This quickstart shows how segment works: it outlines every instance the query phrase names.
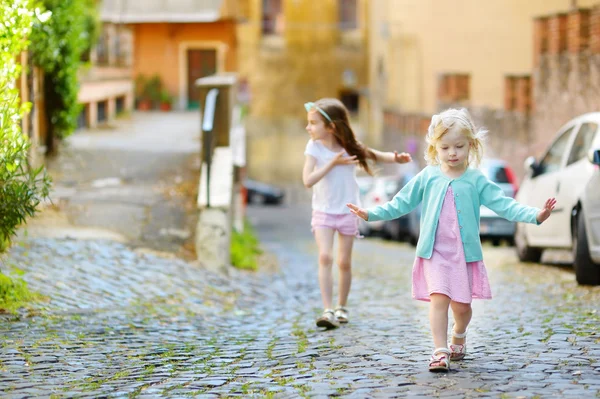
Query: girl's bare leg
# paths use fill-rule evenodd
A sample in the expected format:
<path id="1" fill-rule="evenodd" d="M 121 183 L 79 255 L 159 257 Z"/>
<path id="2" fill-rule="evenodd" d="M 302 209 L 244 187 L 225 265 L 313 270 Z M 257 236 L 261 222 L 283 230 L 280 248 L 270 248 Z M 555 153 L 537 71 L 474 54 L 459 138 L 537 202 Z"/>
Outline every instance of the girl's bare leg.
<path id="1" fill-rule="evenodd" d="M 454 332 L 460 334 L 465 332 L 471 320 L 472 314 L 472 309 L 471 304 L 456 302 L 451 300 L 450 306 L 451 306 L 455 323 L 454 328 Z M 464 344 L 465 338 L 458 338 L 452 337 L 452 344 L 459 345 Z"/>
<path id="2" fill-rule="evenodd" d="M 339 234 L 338 262 L 339 272 L 339 299 L 338 303 L 342 306 L 346 307 L 348 296 L 350 291 L 352 279 L 351 263 L 353 243 L 355 237 L 350 235 L 345 235 Z"/>
<path id="3" fill-rule="evenodd" d="M 319 282 L 323 303 L 325 309 L 332 309 L 332 287 L 333 283 L 332 274 L 332 268 L 333 258 L 332 258 L 334 234 L 334 230 L 329 228 L 316 228 L 314 231 L 315 239 L 318 247 L 319 255 L 319 273 L 318 271 Z"/>
<path id="4" fill-rule="evenodd" d="M 429 314 L 431 330 L 435 349 L 440 348 L 447 348 L 448 346 L 447 336 L 448 326 L 448 311 L 451 300 L 448 296 L 441 294 L 434 294 L 436 293 L 430 295 L 430 310 Z"/>

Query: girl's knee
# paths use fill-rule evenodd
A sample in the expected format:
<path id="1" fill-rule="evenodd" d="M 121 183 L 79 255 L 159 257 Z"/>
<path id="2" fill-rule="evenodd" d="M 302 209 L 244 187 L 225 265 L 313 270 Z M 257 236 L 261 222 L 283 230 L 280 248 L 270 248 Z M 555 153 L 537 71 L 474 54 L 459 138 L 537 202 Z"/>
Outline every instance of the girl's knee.
<path id="1" fill-rule="evenodd" d="M 350 271 L 351 269 L 351 262 L 348 260 L 340 260 L 338 264 L 339 269 L 343 271 Z"/>
<path id="2" fill-rule="evenodd" d="M 471 311 L 471 304 L 467 303 L 453 302 L 451 303 L 452 311 L 455 313 L 461 314 L 465 314 Z"/>
<path id="3" fill-rule="evenodd" d="M 323 253 L 319 254 L 319 265 L 323 267 L 331 267 L 333 260 L 332 255 L 328 253 Z"/>

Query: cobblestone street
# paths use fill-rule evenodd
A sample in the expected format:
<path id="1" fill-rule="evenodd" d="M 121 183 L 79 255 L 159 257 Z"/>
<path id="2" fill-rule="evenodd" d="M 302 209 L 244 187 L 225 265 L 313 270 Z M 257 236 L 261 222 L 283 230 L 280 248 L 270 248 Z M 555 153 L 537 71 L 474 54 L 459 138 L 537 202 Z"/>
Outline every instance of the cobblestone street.
<path id="1" fill-rule="evenodd" d="M 427 372 L 427 361 L 432 349 L 426 303 L 411 300 L 410 281 L 414 249 L 409 245 L 373 239 L 357 240 L 354 255 L 354 280 L 349 304 L 351 323 L 336 330 L 318 331 L 313 324 L 321 308 L 317 279 L 316 248 L 310 233 L 310 209 L 302 203 L 277 207 L 249 207 L 248 212 L 266 251 L 263 270 L 257 273 L 230 270 L 228 277 L 206 271 L 200 263 L 153 250 L 152 240 L 141 240 L 142 235 L 132 235 L 129 241 L 102 237 L 54 236 L 39 233 L 21 237 L 4 260 L 3 268 L 20 270 L 32 289 L 49 298 L 18 317 L 4 315 L 0 327 L 0 395 L 4 398 L 49 397 L 142 397 L 272 397 L 283 398 L 340 396 L 349 398 L 430 397 L 459 398 L 600 398 L 600 287 L 578 287 L 570 268 L 553 265 L 527 265 L 518 263 L 513 248 L 485 246 L 484 254 L 494 297 L 491 301 L 474 301 L 474 318 L 469 331 L 467 359 L 454 363 L 448 375 Z M 81 190 L 69 197 L 82 201 Z M 276 258 L 278 268 L 270 266 Z"/>
<path id="2" fill-rule="evenodd" d="M 52 396 L 57 397 L 216 397 L 225 396 L 286 397 L 316 396 L 375 397 L 596 397 L 600 387 L 598 316 L 598 289 L 576 287 L 570 271 L 553 266 L 527 266 L 516 263 L 512 248 L 486 248 L 487 262 L 495 295 L 492 301 L 476 302 L 474 320 L 469 333 L 469 354 L 465 362 L 455 363 L 449 375 L 436 375 L 425 370 L 430 347 L 426 304 L 410 300 L 410 268 L 413 254 L 410 246 L 374 240 L 358 241 L 355 254 L 355 282 L 351 298 L 351 324 L 335 331 L 316 331 L 313 324 L 319 306 L 314 249 L 305 217 L 307 209 L 287 208 L 252 208 L 249 212 L 262 237 L 265 248 L 280 257 L 281 272 L 252 274 L 232 271 L 229 278 L 210 274 L 195 264 L 136 251 L 114 242 L 55 239 L 31 239 L 13 250 L 10 260 L 20 267 L 33 288 L 53 298 L 42 312 L 2 324 L 0 387 L 4 397 Z"/>

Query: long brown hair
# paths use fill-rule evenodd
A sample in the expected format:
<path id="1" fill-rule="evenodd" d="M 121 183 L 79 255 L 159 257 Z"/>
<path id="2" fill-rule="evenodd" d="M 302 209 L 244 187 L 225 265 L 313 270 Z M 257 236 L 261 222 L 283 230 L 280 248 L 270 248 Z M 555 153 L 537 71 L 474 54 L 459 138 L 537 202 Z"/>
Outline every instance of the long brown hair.
<path id="1" fill-rule="evenodd" d="M 333 127 L 334 136 L 339 145 L 341 145 L 350 156 L 356 156 L 360 166 L 369 174 L 373 174 L 366 160 L 375 160 L 376 156 L 370 149 L 358 141 L 350 125 L 348 110 L 340 100 L 333 98 L 323 98 L 315 102 L 315 105 L 322 109 L 331 119 L 331 121 L 327 120 L 324 116 L 317 112 L 316 114 L 323 120 L 326 126 Z"/>

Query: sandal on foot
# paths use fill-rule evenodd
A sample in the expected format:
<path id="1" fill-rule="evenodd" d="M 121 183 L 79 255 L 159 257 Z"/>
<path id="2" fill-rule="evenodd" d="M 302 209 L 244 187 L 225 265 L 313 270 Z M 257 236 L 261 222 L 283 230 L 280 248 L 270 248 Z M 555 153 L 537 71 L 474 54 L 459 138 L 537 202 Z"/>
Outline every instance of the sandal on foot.
<path id="1" fill-rule="evenodd" d="M 434 372 L 448 372 L 450 368 L 450 356 L 451 352 L 446 348 L 438 348 L 434 350 L 429 363 L 429 371 Z"/>
<path id="2" fill-rule="evenodd" d="M 323 313 L 316 321 L 316 325 L 319 327 L 324 327 L 328 329 L 331 329 L 339 327 L 339 324 L 335 317 L 334 312 L 332 309 L 325 309 Z"/>
<path id="3" fill-rule="evenodd" d="M 343 324 L 348 323 L 348 312 L 346 308 L 340 305 L 338 305 L 335 310 L 335 318 L 336 316 L 338 322 Z"/>
<path id="4" fill-rule="evenodd" d="M 461 344 L 450 344 L 450 352 L 451 350 L 450 359 L 453 361 L 463 360 L 466 355 L 467 348 L 466 343 L 467 329 L 464 333 L 459 334 L 455 332 L 454 328 L 453 326 L 452 333 L 453 338 L 463 339 L 464 337 L 465 341 Z"/>

